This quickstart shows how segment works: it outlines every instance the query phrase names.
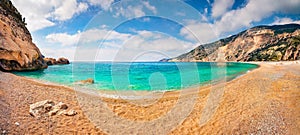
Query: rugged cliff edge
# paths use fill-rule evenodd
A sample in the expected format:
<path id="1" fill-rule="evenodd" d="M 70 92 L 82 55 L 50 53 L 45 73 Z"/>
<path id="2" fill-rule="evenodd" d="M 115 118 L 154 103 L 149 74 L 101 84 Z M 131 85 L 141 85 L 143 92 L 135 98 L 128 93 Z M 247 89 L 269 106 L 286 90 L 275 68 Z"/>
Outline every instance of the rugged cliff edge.
<path id="1" fill-rule="evenodd" d="M 212 43 L 201 45 L 197 47 L 189 52 L 174 58 L 160 60 L 163 61 L 279 61 L 300 60 L 300 25 L 296 24 L 287 24 L 285 25 L 263 26 L 257 26 L 229 37 Z"/>
<path id="2" fill-rule="evenodd" d="M 70 64 L 69 60 L 65 58 L 62 57 L 62 58 L 57 59 L 57 60 L 53 58 L 44 58 L 44 60 L 48 66 L 53 65 L 57 65 Z"/>
<path id="3" fill-rule="evenodd" d="M 47 64 L 44 62 L 43 57 L 40 51 L 37 47 L 32 41 L 31 35 L 26 27 L 25 18 L 23 18 L 16 8 L 12 5 L 11 1 L 7 0 L 1 0 L 0 3 L 0 70 L 5 71 L 18 71 L 35 70 L 47 68 Z"/>

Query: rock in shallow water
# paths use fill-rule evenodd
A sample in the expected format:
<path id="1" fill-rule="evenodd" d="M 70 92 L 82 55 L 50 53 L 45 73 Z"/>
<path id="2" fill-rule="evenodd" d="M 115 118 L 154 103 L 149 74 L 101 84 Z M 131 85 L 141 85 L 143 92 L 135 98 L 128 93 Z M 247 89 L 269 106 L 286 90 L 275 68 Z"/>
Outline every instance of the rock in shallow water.
<path id="1" fill-rule="evenodd" d="M 59 58 L 57 61 L 58 64 L 70 64 L 69 60 L 65 58 Z"/>
<path id="2" fill-rule="evenodd" d="M 47 64 L 48 65 L 57 65 L 70 64 L 69 60 L 65 58 L 60 58 L 56 60 L 57 59 L 51 58 L 44 58 L 44 60 Z"/>
<path id="3" fill-rule="evenodd" d="M 94 84 L 94 79 L 90 78 L 88 78 L 88 79 L 75 82 L 75 84 Z"/>

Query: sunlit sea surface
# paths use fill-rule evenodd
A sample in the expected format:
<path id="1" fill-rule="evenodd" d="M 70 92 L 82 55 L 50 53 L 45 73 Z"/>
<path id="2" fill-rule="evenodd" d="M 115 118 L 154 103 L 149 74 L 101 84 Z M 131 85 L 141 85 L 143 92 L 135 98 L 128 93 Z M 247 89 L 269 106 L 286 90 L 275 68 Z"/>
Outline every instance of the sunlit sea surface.
<path id="1" fill-rule="evenodd" d="M 15 72 L 15 74 L 48 82 L 56 83 L 68 86 L 78 85 L 84 87 L 97 90 L 142 90 L 146 91 L 159 90 L 176 90 L 196 86 L 214 83 L 225 79 L 228 81 L 241 75 L 246 73 L 246 72 L 258 67 L 257 65 L 244 63 L 224 63 L 202 62 L 195 63 L 185 62 L 174 63 L 172 62 L 124 62 L 120 63 L 102 62 L 74 62 L 68 65 L 58 65 L 50 66 L 46 69 L 41 71 L 25 72 Z M 77 81 L 88 79 L 89 77 L 95 80 L 94 84 L 78 84 Z"/>

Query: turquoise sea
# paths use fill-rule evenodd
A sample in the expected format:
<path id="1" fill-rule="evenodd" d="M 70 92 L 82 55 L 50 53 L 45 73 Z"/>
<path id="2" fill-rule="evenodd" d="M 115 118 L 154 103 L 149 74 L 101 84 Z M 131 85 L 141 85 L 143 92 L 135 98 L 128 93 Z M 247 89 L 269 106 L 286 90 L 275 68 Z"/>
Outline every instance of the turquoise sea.
<path id="1" fill-rule="evenodd" d="M 83 87 L 99 90 L 148 90 L 174 90 L 212 83 L 224 78 L 228 81 L 241 75 L 248 71 L 258 67 L 256 64 L 236 63 L 224 63 L 202 62 L 195 63 L 187 62 L 181 62 L 177 63 L 169 62 L 121 62 L 117 63 L 105 62 L 74 62 L 68 65 L 58 65 L 50 66 L 46 69 L 41 71 L 25 72 L 14 72 L 15 74 L 45 81 L 71 86 L 79 85 L 75 82 L 91 78 L 95 80 L 95 84 L 80 85 Z"/>

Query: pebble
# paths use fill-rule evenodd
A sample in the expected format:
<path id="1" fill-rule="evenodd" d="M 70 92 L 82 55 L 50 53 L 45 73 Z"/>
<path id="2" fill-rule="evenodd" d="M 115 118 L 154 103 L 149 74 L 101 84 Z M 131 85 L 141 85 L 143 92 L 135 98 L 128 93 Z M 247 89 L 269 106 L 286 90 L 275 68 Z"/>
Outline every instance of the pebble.
<path id="1" fill-rule="evenodd" d="M 68 110 L 70 111 L 63 113 L 67 116 L 73 116 L 77 114 L 78 113 L 74 110 Z"/>
<path id="2" fill-rule="evenodd" d="M 21 124 L 17 122 L 16 123 L 15 121 L 15 125 L 18 126 Z"/>

